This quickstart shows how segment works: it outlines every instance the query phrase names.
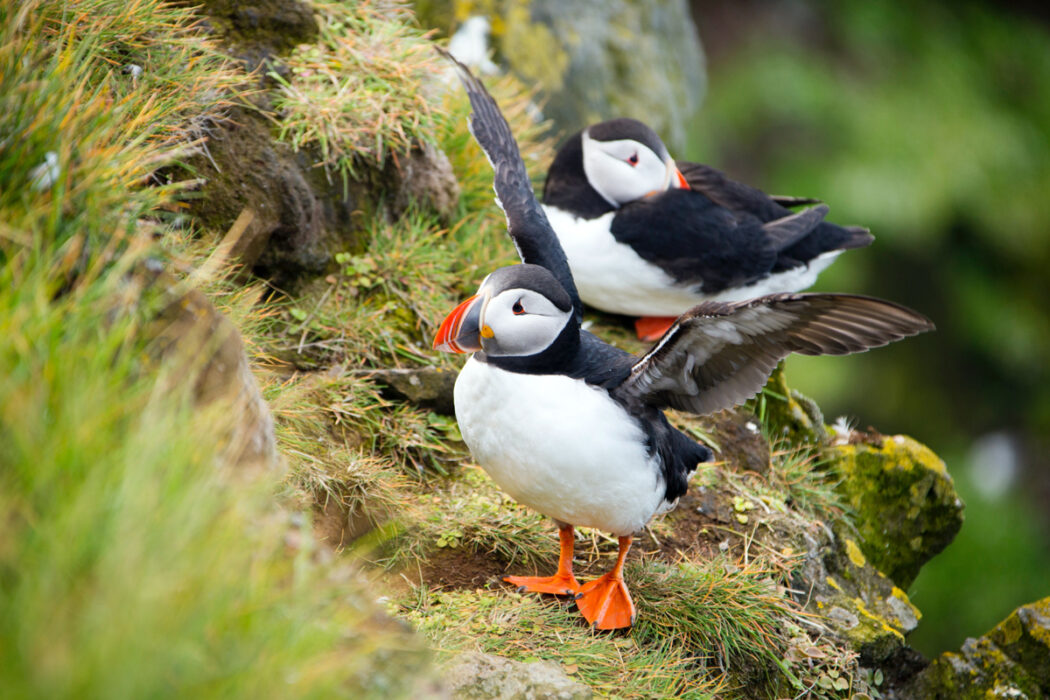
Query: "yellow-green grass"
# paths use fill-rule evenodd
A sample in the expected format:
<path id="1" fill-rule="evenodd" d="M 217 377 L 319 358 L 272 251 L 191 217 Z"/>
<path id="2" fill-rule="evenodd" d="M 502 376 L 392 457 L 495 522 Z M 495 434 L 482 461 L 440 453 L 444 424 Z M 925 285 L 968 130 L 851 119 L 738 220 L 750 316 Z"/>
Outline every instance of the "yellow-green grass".
<path id="1" fill-rule="evenodd" d="M 570 600 L 516 593 L 510 589 L 437 590 L 421 585 L 397 601 L 403 614 L 416 623 L 442 653 L 476 650 L 504 655 L 522 661 L 541 659 L 553 661 L 601 693 L 619 697 L 708 697 L 746 685 L 753 690 L 787 688 L 778 660 L 784 649 L 783 624 L 794 611 L 780 594 L 767 574 L 756 569 L 735 570 L 722 559 L 697 565 L 686 561 L 674 566 L 645 558 L 631 563 L 625 573 L 640 615 L 633 629 L 618 634 L 590 630 Z"/>
<path id="2" fill-rule="evenodd" d="M 419 665 L 418 643 L 378 622 L 369 600 L 377 585 L 357 580 L 347 551 L 332 559 L 311 526 L 334 514 L 348 520 L 355 513 L 376 526 L 367 555 L 393 572 L 384 589 L 407 576 L 417 587 L 397 595 L 398 609 L 443 651 L 478 648 L 519 658 L 551 658 L 607 695 L 733 695 L 740 684 L 793 694 L 848 670 L 849 655 L 826 642 L 789 601 L 782 584 L 792 563 L 757 546 L 745 559 L 734 549 L 713 561 L 647 553 L 627 566 L 641 617 L 633 632 L 608 635 L 589 632 L 572 606 L 490 585 L 501 573 L 545 569 L 557 557 L 554 529 L 545 518 L 511 502 L 472 464 L 451 419 L 389 399 L 367 375 L 369 368 L 457 367 L 463 359 L 432 352 L 429 341 L 445 313 L 495 267 L 517 261 L 491 190 L 491 169 L 465 127 L 469 106 L 459 89 L 417 91 L 430 49 L 402 12 L 379 18 L 371 4 L 323 5 L 327 33 L 315 50 L 300 48 L 290 84 L 334 104 L 333 78 L 368 71 L 353 52 L 383 36 L 389 56 L 412 56 L 404 72 L 374 72 L 384 80 L 355 87 L 355 99 L 381 103 L 387 94 L 426 99 L 426 108 L 391 101 L 365 143 L 354 126 L 287 109 L 275 128 L 301 148 L 331 147 L 326 162 L 350 175 L 359 157 L 374 165 L 422 137 L 448 153 L 463 193 L 452 217 L 416 207 L 395 219 L 374 217 L 355 249 L 340 251 L 336 268 L 290 297 L 237 283 L 211 244 L 224 233 L 164 226 L 179 184 L 144 187 L 150 173 L 180 154 L 220 111 L 237 76 L 191 28 L 191 12 L 148 0 L 127 4 L 98 0 L 23 6 L 4 1 L 2 124 L 16 139 L 0 140 L 0 176 L 17 186 L 0 193 L 0 255 L 3 260 L 0 458 L 0 571 L 0 686 L 24 696 L 395 695 L 409 687 Z M 193 277 L 241 328 L 276 418 L 279 449 L 290 472 L 284 481 L 230 482 L 213 449 L 228 418 L 220 406 L 201 413 L 181 393 L 161 394 L 140 332 L 150 308 L 127 303 L 127 275 L 147 254 L 208 273 Z M 766 476 L 725 473 L 709 487 L 798 520 L 834 510 L 811 459 L 787 454 Z M 510 78 L 490 85 L 520 141 L 531 173 L 541 176 L 551 151 L 526 113 L 529 94 Z M 475 587 L 434 577 L 439 560 L 475 562 L 490 580 Z M 607 565 L 612 544 L 595 534 L 580 573 L 591 576 Z M 635 349 L 618 319 L 597 316 L 597 331 Z M 58 154 L 59 175 L 45 186 L 39 174 L 50 150 Z M 815 665 L 792 651 L 814 646 L 825 656 Z M 279 508 L 310 503 L 305 517 Z M 331 18 L 358 9 L 351 22 Z"/>
<path id="3" fill-rule="evenodd" d="M 136 292 L 136 274 L 149 259 L 165 259 L 153 236 L 171 233 L 164 223 L 176 186 L 149 186 L 148 176 L 194 141 L 203 119 L 217 118 L 236 75 L 194 29 L 192 11 L 152 1 L 13 2 L 0 3 L 0 362 L 0 686 L 9 697 L 188 697 L 388 696 L 406 691 L 423 658 L 416 643 L 376 617 L 367 589 L 347 561 L 329 565 L 306 520 L 279 508 L 277 473 L 255 480 L 232 478 L 217 449 L 233 417 L 227 406 L 195 407 L 189 395 L 192 377 L 170 382 L 151 359 L 147 331 L 157 306 Z M 258 290 L 227 294 L 225 306 L 249 317 Z"/>
<path id="4" fill-rule="evenodd" d="M 146 696 L 255 697 L 364 692 L 398 687 L 401 672 L 374 654 L 412 647 L 400 634 L 370 623 L 371 603 L 360 584 L 338 582 L 318 559 L 311 532 L 275 506 L 273 479 L 250 484 L 230 479 L 216 459 L 225 406 L 197 411 L 182 392 L 158 393 L 159 380 L 140 371 L 144 350 L 134 313 L 114 319 L 123 281 L 119 266 L 84 288 L 55 300 L 48 300 L 49 269 L 10 264 L 4 270 L 0 300 L 3 336 L 0 355 L 0 510 L 4 526 L 0 541 L 0 682 L 10 697 L 141 697 Z"/>
<path id="5" fill-rule="evenodd" d="M 408 9 L 395 4 L 361 0 L 334 2 L 315 0 L 311 4 L 320 24 L 320 41 L 298 47 L 287 59 L 290 80 L 274 72 L 269 75 L 279 83 L 273 107 L 282 115 L 278 121 L 279 136 L 297 150 L 311 148 L 328 175 L 338 174 L 345 182 L 360 172 L 362 165 L 383 164 L 387 159 L 407 152 L 414 144 L 431 136 L 433 104 L 423 89 L 438 68 L 438 58 L 420 30 L 412 26 Z"/>

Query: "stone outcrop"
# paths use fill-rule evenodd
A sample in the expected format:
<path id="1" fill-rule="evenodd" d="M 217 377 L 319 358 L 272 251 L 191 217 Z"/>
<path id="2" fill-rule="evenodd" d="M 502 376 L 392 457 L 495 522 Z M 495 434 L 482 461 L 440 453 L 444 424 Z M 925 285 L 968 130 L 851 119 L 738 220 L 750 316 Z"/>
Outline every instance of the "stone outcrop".
<path id="1" fill-rule="evenodd" d="M 456 657 L 444 672 L 444 678 L 456 700 L 589 700 L 593 697 L 593 692 L 587 686 L 573 680 L 556 664 L 546 661 L 524 663 L 493 655 L 474 652 Z"/>
<path id="2" fill-rule="evenodd" d="M 564 136 L 595 122 L 625 115 L 644 120 L 658 132 L 674 153 L 685 149 L 687 125 L 698 110 L 706 89 L 705 59 L 688 4 L 680 0 L 585 0 L 569 3 L 552 0 L 499 0 L 490 19 L 492 43 L 498 59 L 527 84 L 542 86 L 544 117 L 551 119 Z M 454 20 L 486 9 L 466 0 L 440 0 L 417 4 L 425 24 L 454 32 L 460 24 Z"/>
<path id="3" fill-rule="evenodd" d="M 985 635 L 976 639 L 967 639 L 959 652 L 945 652 L 900 690 L 898 697 L 917 700 L 974 700 L 986 698 L 1012 698 L 1033 700 L 1050 696 L 1050 597 L 1020 607 Z"/>
<path id="4" fill-rule="evenodd" d="M 843 477 L 838 489 L 845 497 L 854 515 L 854 523 L 858 531 L 858 546 L 876 567 L 902 588 L 907 588 L 918 573 L 921 566 L 951 542 L 961 527 L 963 507 L 943 462 L 927 447 L 907 436 L 872 436 L 869 442 L 833 446 L 828 452 L 829 466 Z"/>
<path id="5" fill-rule="evenodd" d="M 278 120 L 266 90 L 251 94 L 251 103 L 230 108 L 226 118 L 198 126 L 204 139 L 196 154 L 185 163 L 200 182 L 196 195 L 188 200 L 189 213 L 211 230 L 228 230 L 247 209 L 252 215 L 232 253 L 232 259 L 282 288 L 294 287 L 300 279 L 320 274 L 329 266 L 335 253 L 361 247 L 366 221 L 364 214 L 397 218 L 414 204 L 434 210 L 446 218 L 451 217 L 459 201 L 459 186 L 446 155 L 432 143 L 417 143 L 379 165 L 364 158 L 348 179 L 315 166 L 323 159 L 309 145 L 298 151 L 276 138 Z M 234 57 L 240 59 L 265 88 L 274 86 L 270 73 L 289 79 L 282 57 L 297 45 L 318 40 L 319 28 L 311 6 L 296 0 L 270 0 L 248 6 L 223 0 L 209 0 L 200 7 L 206 23 Z"/>
<path id="6" fill-rule="evenodd" d="M 225 418 L 220 463 L 247 475 L 277 468 L 280 463 L 276 447 L 273 418 L 253 375 L 240 333 L 236 326 L 217 309 L 203 293 L 163 271 L 159 263 L 151 263 L 135 273 L 129 282 L 129 295 L 136 300 L 156 300 L 159 310 L 147 329 L 152 357 L 157 366 L 164 368 L 163 380 L 170 391 L 189 383 L 195 411 L 220 411 Z"/>

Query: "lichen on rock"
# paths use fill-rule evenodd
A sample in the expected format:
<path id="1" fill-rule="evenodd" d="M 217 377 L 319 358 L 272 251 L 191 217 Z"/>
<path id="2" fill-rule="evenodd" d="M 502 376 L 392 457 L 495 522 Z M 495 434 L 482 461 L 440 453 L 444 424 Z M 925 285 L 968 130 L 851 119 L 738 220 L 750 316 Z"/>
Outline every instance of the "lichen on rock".
<path id="1" fill-rule="evenodd" d="M 545 113 L 565 135 L 600 120 L 626 116 L 642 119 L 657 131 L 673 151 L 685 149 L 686 127 L 699 107 L 706 88 L 703 51 L 687 3 L 677 0 L 589 0 L 566 3 L 556 0 L 426 0 L 416 3 L 425 22 L 453 32 L 453 20 L 461 22 L 472 15 L 486 15 L 491 21 L 493 42 L 513 73 L 529 84 L 542 86 Z"/>
<path id="2" fill-rule="evenodd" d="M 832 446 L 827 450 L 828 468 L 843 477 L 838 487 L 852 511 L 854 523 L 860 536 L 858 543 L 865 556 L 899 586 L 905 589 L 913 581 L 922 565 L 951 542 L 961 526 L 963 504 L 942 461 L 927 447 L 907 436 L 877 436 L 870 442 Z"/>
<path id="3" fill-rule="evenodd" d="M 769 437 L 774 441 L 783 440 L 795 444 L 822 445 L 828 440 L 822 413 L 814 401 L 789 387 L 786 380 L 783 361 L 773 372 L 760 394 L 747 403 L 749 407 L 768 427 Z"/>
<path id="4" fill-rule="evenodd" d="M 1050 696 L 1050 597 L 1021 607 L 982 637 L 967 639 L 959 652 L 946 652 L 936 659 L 901 690 L 900 695 L 906 698 L 944 700 L 990 698 L 1040 698 Z"/>

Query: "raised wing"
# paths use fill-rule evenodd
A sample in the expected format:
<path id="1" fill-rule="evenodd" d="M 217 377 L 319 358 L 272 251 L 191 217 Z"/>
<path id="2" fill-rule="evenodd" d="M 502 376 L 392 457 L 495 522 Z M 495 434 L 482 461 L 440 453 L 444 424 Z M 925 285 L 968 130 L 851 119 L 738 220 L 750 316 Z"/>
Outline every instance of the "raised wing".
<path id="1" fill-rule="evenodd" d="M 472 108 L 469 125 L 472 134 L 485 153 L 494 171 L 494 187 L 497 203 L 504 212 L 507 220 L 508 232 L 523 262 L 540 265 L 549 270 L 571 296 L 578 317 L 582 318 L 582 303 L 576 290 L 565 253 L 533 191 L 531 182 L 512 133 L 497 104 L 481 82 L 462 64 L 440 47 L 435 47 L 439 53 L 452 62 L 468 94 Z"/>
<path id="2" fill-rule="evenodd" d="M 624 399 L 661 407 L 669 407 L 701 414 L 728 408 L 747 400 L 761 389 L 778 362 L 792 352 L 809 355 L 842 355 L 863 351 L 935 328 L 929 319 L 903 306 L 871 297 L 837 294 L 778 294 L 736 303 L 704 302 L 682 315 L 652 350 L 636 362 L 627 378 L 613 391 Z"/>

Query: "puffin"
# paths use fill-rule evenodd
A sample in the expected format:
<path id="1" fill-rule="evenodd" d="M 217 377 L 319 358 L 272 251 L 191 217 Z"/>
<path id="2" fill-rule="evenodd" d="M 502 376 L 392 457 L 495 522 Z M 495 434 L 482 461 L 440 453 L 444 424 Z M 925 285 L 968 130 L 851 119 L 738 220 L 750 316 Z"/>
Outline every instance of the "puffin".
<path id="1" fill-rule="evenodd" d="M 804 291 L 845 250 L 867 246 L 874 240 L 866 228 L 835 225 L 824 220 L 829 208 L 815 199 L 771 196 L 760 190 L 735 181 L 711 166 L 695 163 L 676 163 L 657 134 L 640 120 L 620 118 L 591 125 L 570 137 L 559 149 L 548 170 L 542 196 L 542 206 L 566 254 L 580 294 L 586 304 L 603 311 L 640 317 L 635 324 L 639 339 L 654 341 L 679 314 L 704 300 L 737 301 L 767 294 Z M 789 206 L 816 204 L 796 213 Z"/>
<path id="2" fill-rule="evenodd" d="M 462 436 L 476 462 L 515 500 L 553 519 L 559 529 L 560 551 L 557 571 L 549 576 L 507 576 L 504 580 L 524 591 L 573 596 L 582 615 L 592 627 L 604 630 L 631 627 L 637 612 L 622 574 L 633 536 L 654 517 L 674 507 L 699 463 L 711 459 L 712 451 L 672 426 L 663 412 L 667 407 L 702 414 L 735 406 L 757 393 L 781 359 L 792 352 L 812 355 L 857 353 L 934 328 L 928 318 L 895 303 L 857 295 L 784 293 L 735 302 L 704 301 L 683 313 L 649 351 L 638 357 L 606 343 L 581 327 L 583 304 L 559 241 L 534 193 L 512 132 L 492 97 L 467 68 L 442 51 L 455 66 L 471 101 L 470 129 L 494 168 L 494 189 L 522 263 L 493 270 L 474 294 L 455 307 L 440 325 L 433 344 L 437 350 L 470 354 L 457 378 L 454 391 L 455 412 Z M 574 528 L 593 527 L 618 537 L 619 553 L 610 571 L 582 585 L 573 574 Z"/>

